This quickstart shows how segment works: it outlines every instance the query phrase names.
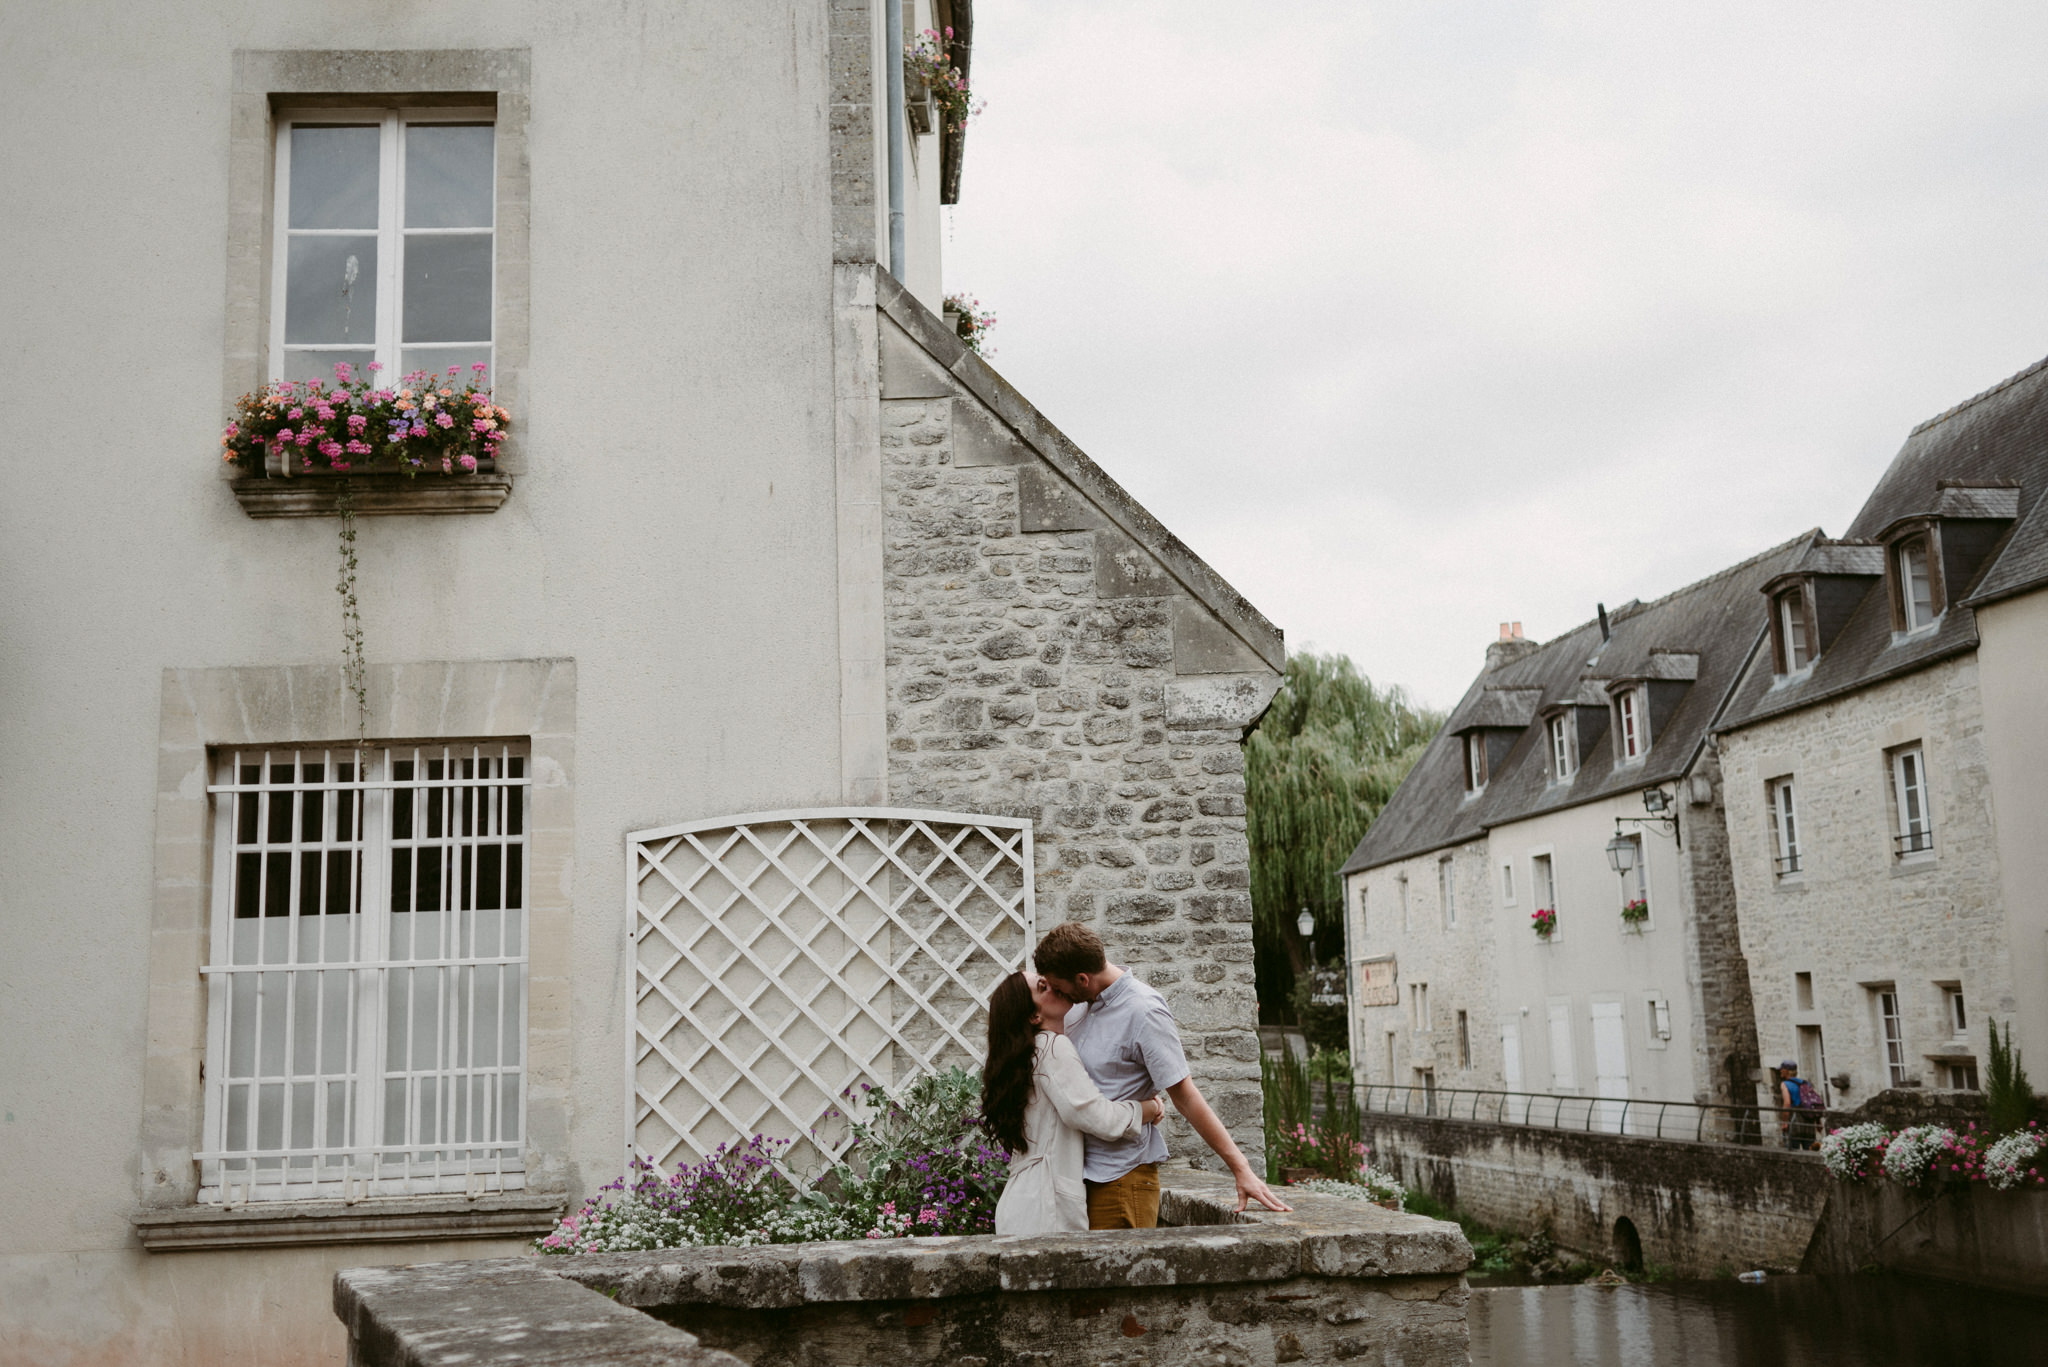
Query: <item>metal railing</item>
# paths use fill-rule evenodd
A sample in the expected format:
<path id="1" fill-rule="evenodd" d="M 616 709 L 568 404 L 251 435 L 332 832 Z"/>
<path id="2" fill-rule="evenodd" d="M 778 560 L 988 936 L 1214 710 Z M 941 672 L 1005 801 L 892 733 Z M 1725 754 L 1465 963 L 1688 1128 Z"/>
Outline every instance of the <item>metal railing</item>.
<path id="1" fill-rule="evenodd" d="M 1900 856 L 1929 851 L 1933 848 L 1932 832 L 1928 829 L 1920 829 L 1894 835 L 1895 853 Z"/>
<path id="2" fill-rule="evenodd" d="M 1614 1098 L 1576 1094 L 1532 1093 L 1395 1084 L 1354 1084 L 1352 1088 L 1361 1112 L 1404 1115 L 1693 1142 L 1809 1148 L 1842 1118 L 1834 1111 L 1786 1111 L 1768 1107 Z"/>

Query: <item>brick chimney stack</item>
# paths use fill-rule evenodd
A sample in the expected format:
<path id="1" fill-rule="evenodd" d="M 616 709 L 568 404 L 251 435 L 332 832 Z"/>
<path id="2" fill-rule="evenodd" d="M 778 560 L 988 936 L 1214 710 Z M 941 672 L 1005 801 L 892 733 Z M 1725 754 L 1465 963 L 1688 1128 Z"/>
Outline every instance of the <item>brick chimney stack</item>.
<path id="1" fill-rule="evenodd" d="M 1539 643 L 1525 640 L 1521 621 L 1500 622 L 1498 640 L 1488 646 L 1486 654 L 1489 672 L 1540 649 Z"/>

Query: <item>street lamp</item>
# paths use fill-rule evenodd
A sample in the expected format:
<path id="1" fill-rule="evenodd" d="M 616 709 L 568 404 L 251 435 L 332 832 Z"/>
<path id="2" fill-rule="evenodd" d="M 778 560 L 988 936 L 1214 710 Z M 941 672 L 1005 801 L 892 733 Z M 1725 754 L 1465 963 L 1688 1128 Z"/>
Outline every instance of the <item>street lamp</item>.
<path id="1" fill-rule="evenodd" d="M 1634 868 L 1638 855 L 1638 846 L 1634 840 L 1618 832 L 1605 847 L 1611 868 L 1620 876 L 1626 877 Z"/>
<path id="2" fill-rule="evenodd" d="M 1296 925 L 1299 933 L 1304 939 L 1310 938 L 1313 934 L 1315 927 L 1315 919 L 1311 911 L 1304 906 L 1299 914 Z"/>

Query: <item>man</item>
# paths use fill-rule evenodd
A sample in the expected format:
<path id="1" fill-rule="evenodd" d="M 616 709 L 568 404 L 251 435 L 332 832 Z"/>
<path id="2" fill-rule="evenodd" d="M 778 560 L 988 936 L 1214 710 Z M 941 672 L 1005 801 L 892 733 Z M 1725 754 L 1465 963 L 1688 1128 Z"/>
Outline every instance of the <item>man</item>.
<path id="1" fill-rule="evenodd" d="M 1785 1148 L 1804 1149 L 1812 1146 L 1814 1122 L 1806 1113 L 1809 1101 L 1808 1089 L 1814 1085 L 1797 1076 L 1798 1066 L 1794 1060 L 1785 1060 L 1779 1065 L 1776 1089 L 1780 1116 L 1781 1137 Z"/>
<path id="2" fill-rule="evenodd" d="M 1205 1142 L 1228 1165 L 1236 1184 L 1238 1212 L 1254 1199 L 1269 1210 L 1289 1211 L 1253 1170 L 1191 1078 L 1175 1020 L 1162 995 L 1121 967 L 1108 964 L 1102 940 L 1085 925 L 1069 922 L 1054 927 L 1036 946 L 1035 969 L 1068 999 L 1088 1006 L 1068 1019 L 1066 1030 L 1092 1080 L 1110 1100 L 1145 1099 L 1164 1092 Z M 1108 1142 L 1086 1135 L 1084 1174 L 1090 1229 L 1156 1228 L 1160 1203 L 1158 1166 L 1168 1153 L 1158 1127 L 1146 1124 L 1136 1139 Z"/>

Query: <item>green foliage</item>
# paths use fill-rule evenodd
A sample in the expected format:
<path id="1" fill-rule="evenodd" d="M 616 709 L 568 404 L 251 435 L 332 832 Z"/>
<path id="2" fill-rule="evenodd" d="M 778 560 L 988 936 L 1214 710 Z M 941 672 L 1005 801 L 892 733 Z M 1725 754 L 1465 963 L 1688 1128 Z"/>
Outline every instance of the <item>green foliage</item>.
<path id="1" fill-rule="evenodd" d="M 2034 1095 L 2021 1063 L 2019 1051 L 2012 1044 L 2012 1028 L 2008 1026 L 2002 1042 L 1996 1021 L 1989 1021 L 1989 1070 L 1985 1088 L 1989 1129 L 1996 1136 L 2026 1128 L 2033 1115 Z"/>
<path id="2" fill-rule="evenodd" d="M 1365 1180 L 1369 1155 L 1361 1137 L 1362 1121 L 1349 1075 L 1348 1055 L 1340 1051 L 1319 1051 L 1306 1063 L 1284 1049 L 1278 1058 L 1261 1056 L 1267 1179 L 1276 1182 L 1285 1167 L 1309 1167 L 1334 1180 L 1353 1182 Z M 1315 1115 L 1315 1097 L 1319 1091 L 1323 1098 L 1322 1115 Z"/>
<path id="3" fill-rule="evenodd" d="M 1443 714 L 1416 707 L 1400 688 L 1374 686 L 1345 656 L 1298 653 L 1288 659 L 1283 684 L 1256 732 L 1246 741 L 1247 828 L 1259 998 L 1270 1012 L 1290 1002 L 1296 974 L 1308 957 L 1294 921 L 1304 906 L 1315 915 L 1320 956 L 1328 959 L 1342 944 L 1341 887 L 1336 873 L 1444 721 Z"/>
<path id="4" fill-rule="evenodd" d="M 1313 974 L 1303 974 L 1296 979 L 1289 998 L 1296 1019 L 1309 1046 L 1319 1055 L 1327 1051 L 1343 1054 L 1347 1052 L 1349 1041 L 1349 1024 L 1346 1006 L 1317 1005 L 1311 1000 L 1313 993 Z M 1341 968 L 1342 961 L 1341 956 L 1326 961 L 1326 966 Z"/>

